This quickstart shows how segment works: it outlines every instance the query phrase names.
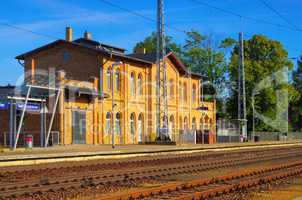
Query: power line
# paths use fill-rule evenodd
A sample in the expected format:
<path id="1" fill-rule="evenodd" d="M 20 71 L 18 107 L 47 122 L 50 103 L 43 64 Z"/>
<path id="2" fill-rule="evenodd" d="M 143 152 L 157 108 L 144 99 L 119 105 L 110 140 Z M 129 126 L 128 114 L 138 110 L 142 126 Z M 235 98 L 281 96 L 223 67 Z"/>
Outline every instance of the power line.
<path id="1" fill-rule="evenodd" d="M 295 29 L 299 31 L 301 31 L 301 29 L 286 18 L 279 12 L 274 8 L 268 4 L 265 0 L 259 0 L 261 3 L 273 12 L 282 19 L 288 24 L 294 28 Z"/>
<path id="2" fill-rule="evenodd" d="M 42 33 L 36 32 L 37 31 L 33 31 L 29 29 L 28 29 L 18 26 L 7 23 L 0 22 L 0 25 L 3 26 L 4 26 L 14 29 L 21 31 L 30 33 L 36 35 L 52 39 L 60 39 L 54 36 Z"/>
<path id="3" fill-rule="evenodd" d="M 192 2 L 208 7 L 219 11 L 222 12 L 226 13 L 230 15 L 244 19 L 261 23 L 266 24 L 280 28 L 286 29 L 288 30 L 302 32 L 302 30 L 298 29 L 283 25 L 279 24 L 264 20 L 251 17 L 242 15 L 238 13 L 222 8 L 215 6 L 209 4 L 201 1 L 199 0 L 189 0 Z"/>
<path id="4" fill-rule="evenodd" d="M 157 23 L 158 22 L 154 19 L 146 16 L 140 13 L 127 8 L 122 7 L 107 0 L 97 0 L 108 5 L 112 7 L 117 8 L 124 11 L 129 13 L 135 16 L 137 16 L 148 21 L 153 23 Z M 184 33 L 186 34 L 188 32 L 186 31 L 172 26 L 166 25 L 164 26 L 166 27 L 177 32 Z"/>

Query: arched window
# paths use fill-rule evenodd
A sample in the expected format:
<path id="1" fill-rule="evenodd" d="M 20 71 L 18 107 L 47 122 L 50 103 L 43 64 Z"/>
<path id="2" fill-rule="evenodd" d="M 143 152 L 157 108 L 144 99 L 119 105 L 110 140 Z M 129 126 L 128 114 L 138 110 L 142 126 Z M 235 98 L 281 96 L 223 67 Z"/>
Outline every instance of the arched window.
<path id="1" fill-rule="evenodd" d="M 192 130 L 196 130 L 197 126 L 196 125 L 196 119 L 195 116 L 192 120 Z"/>
<path id="2" fill-rule="evenodd" d="M 112 82 L 111 77 L 111 68 L 108 68 L 106 72 L 106 78 L 107 90 L 111 90 L 111 80 Z"/>
<path id="3" fill-rule="evenodd" d="M 118 68 L 115 73 L 115 81 L 116 83 L 115 82 L 116 91 L 120 91 L 120 71 Z"/>
<path id="4" fill-rule="evenodd" d="M 196 88 L 196 84 L 193 84 L 192 93 L 192 102 L 195 103 L 196 101 L 196 95 L 197 93 Z"/>
<path id="5" fill-rule="evenodd" d="M 131 95 L 134 96 L 135 94 L 135 76 L 134 72 L 131 72 L 130 79 L 130 87 Z"/>
<path id="6" fill-rule="evenodd" d="M 143 83 L 142 76 L 140 73 L 138 76 L 138 93 L 139 95 L 143 95 Z"/>
<path id="7" fill-rule="evenodd" d="M 183 93 L 182 84 L 183 83 L 179 82 L 179 100 L 182 101 L 183 99 L 183 94 L 182 96 Z"/>
<path id="8" fill-rule="evenodd" d="M 170 97 L 173 98 L 174 94 L 174 83 L 172 79 L 169 81 L 169 83 Z"/>
<path id="9" fill-rule="evenodd" d="M 106 115 L 106 121 L 105 134 L 110 134 L 111 130 L 111 116 L 110 112 L 107 112 Z"/>
<path id="10" fill-rule="evenodd" d="M 188 84 L 184 83 L 183 90 L 183 94 L 184 102 L 187 102 L 187 85 Z"/>
<path id="11" fill-rule="evenodd" d="M 143 113 L 139 114 L 138 121 L 138 142 L 142 142 L 143 134 L 144 125 L 143 114 L 141 114 Z"/>
<path id="12" fill-rule="evenodd" d="M 119 135 L 121 135 L 121 114 L 119 113 L 116 114 L 115 127 L 115 133 Z"/>
<path id="13" fill-rule="evenodd" d="M 188 122 L 188 118 L 186 116 L 184 119 L 184 129 L 187 130 L 189 129 Z"/>
<path id="14" fill-rule="evenodd" d="M 130 142 L 133 143 L 134 143 L 135 131 L 135 114 L 133 113 L 131 113 L 130 118 Z"/>

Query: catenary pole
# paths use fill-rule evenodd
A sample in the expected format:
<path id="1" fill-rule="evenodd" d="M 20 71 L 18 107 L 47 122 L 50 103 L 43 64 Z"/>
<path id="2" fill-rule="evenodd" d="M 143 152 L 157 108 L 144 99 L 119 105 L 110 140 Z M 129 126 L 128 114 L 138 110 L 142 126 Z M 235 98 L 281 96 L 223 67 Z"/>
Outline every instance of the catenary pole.
<path id="1" fill-rule="evenodd" d="M 244 56 L 244 45 L 243 36 L 243 32 L 241 32 L 239 36 L 240 40 L 240 57 L 242 73 L 242 89 L 243 107 L 243 128 L 242 126 L 243 136 L 245 138 L 247 138 L 247 128 L 246 105 L 246 96 L 245 79 L 245 73 Z"/>

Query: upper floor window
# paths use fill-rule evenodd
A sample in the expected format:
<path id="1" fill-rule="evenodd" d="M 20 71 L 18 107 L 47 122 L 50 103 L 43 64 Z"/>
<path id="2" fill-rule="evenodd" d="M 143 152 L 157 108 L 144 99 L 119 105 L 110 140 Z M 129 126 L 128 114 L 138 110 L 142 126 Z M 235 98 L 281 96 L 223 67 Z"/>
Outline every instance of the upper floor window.
<path id="1" fill-rule="evenodd" d="M 195 103 L 196 101 L 196 96 L 197 92 L 196 88 L 196 84 L 193 84 L 192 93 L 192 102 Z"/>
<path id="2" fill-rule="evenodd" d="M 184 83 L 183 90 L 183 97 L 185 102 L 187 102 L 187 95 L 188 97 L 187 92 L 187 85 L 188 84 Z"/>
<path id="3" fill-rule="evenodd" d="M 111 68 L 108 68 L 106 72 L 106 79 L 107 89 L 110 90 L 111 88 L 111 80 L 112 82 L 111 77 Z"/>
<path id="4" fill-rule="evenodd" d="M 169 81 L 169 82 L 170 97 L 173 97 L 174 95 L 174 83 L 172 79 Z"/>
<path id="5" fill-rule="evenodd" d="M 183 91 L 181 82 L 179 82 L 179 99 L 180 101 L 183 100 Z"/>
<path id="6" fill-rule="evenodd" d="M 118 68 L 115 73 L 115 78 L 116 82 L 115 85 L 117 91 L 120 91 L 120 71 Z"/>
<path id="7" fill-rule="evenodd" d="M 142 74 L 139 74 L 138 77 L 138 91 L 139 95 L 143 95 L 143 85 Z"/>
<path id="8" fill-rule="evenodd" d="M 135 95 L 135 75 L 133 71 L 130 76 L 130 85 L 131 95 Z"/>

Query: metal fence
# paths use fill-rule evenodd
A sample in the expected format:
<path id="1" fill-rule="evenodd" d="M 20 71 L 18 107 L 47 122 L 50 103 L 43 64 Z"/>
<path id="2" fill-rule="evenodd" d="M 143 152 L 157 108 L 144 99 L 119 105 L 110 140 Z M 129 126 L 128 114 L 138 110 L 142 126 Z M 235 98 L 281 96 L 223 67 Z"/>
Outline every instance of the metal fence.
<path id="1" fill-rule="evenodd" d="M 36 147 L 44 146 L 44 144 L 45 138 L 41 138 L 40 132 L 21 132 L 19 136 L 18 144 L 18 147 L 24 147 L 25 145 L 25 137 L 30 135 L 33 136 L 33 145 Z M 60 144 L 60 132 L 58 131 L 52 131 L 50 135 L 49 142 L 49 146 L 58 145 Z M 10 147 L 10 134 L 7 132 L 2 132 L 4 133 L 0 133 L 0 146 L 6 147 Z"/>
<path id="2" fill-rule="evenodd" d="M 240 136 L 233 136 L 229 135 L 231 136 L 217 136 L 217 142 L 220 143 L 233 143 L 240 142 Z"/>
<path id="3" fill-rule="evenodd" d="M 280 141 L 295 140 L 302 139 L 302 133 L 300 132 L 290 132 L 286 133 L 274 132 L 255 132 L 255 135 L 259 137 L 259 141 Z"/>

